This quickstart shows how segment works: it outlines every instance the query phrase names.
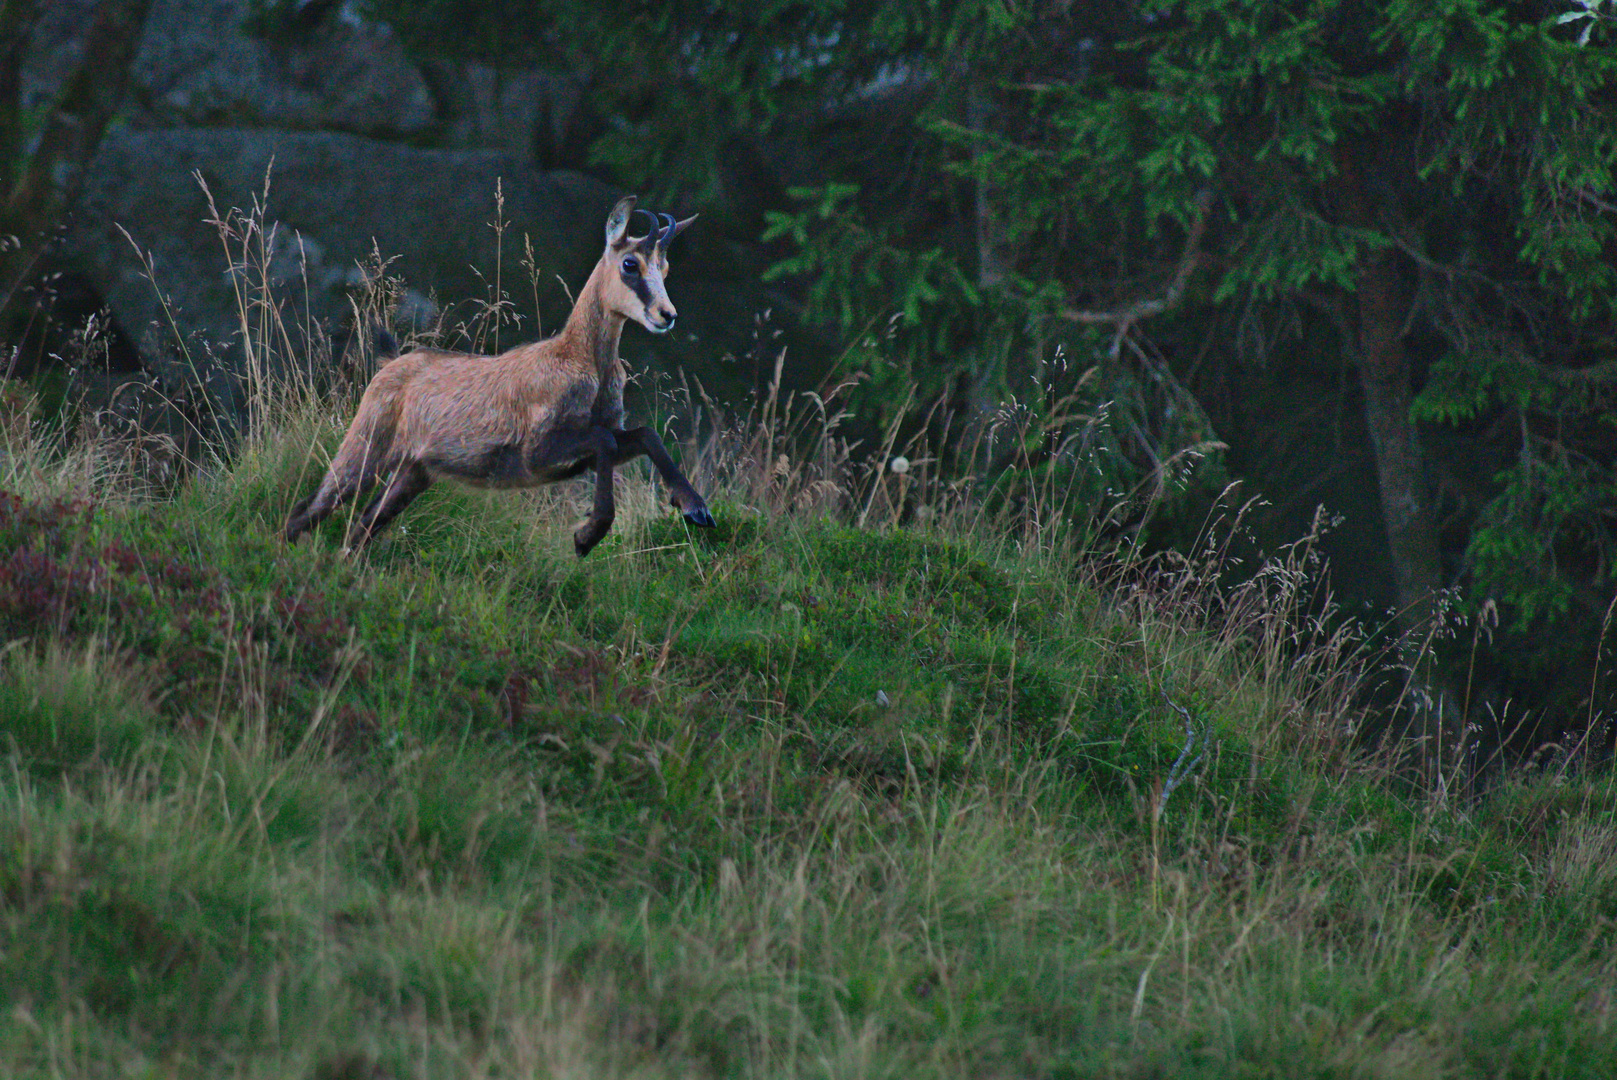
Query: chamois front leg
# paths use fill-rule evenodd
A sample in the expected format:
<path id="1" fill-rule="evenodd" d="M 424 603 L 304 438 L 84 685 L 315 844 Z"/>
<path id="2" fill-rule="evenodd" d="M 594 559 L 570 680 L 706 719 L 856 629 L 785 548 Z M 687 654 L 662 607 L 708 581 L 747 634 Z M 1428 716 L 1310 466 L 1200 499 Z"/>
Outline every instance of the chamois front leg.
<path id="1" fill-rule="evenodd" d="M 708 529 L 716 525 L 704 501 L 673 461 L 654 430 L 646 426 L 634 429 L 614 432 L 619 462 L 644 454 L 654 465 L 669 493 L 671 502 L 691 524 Z"/>
<path id="2" fill-rule="evenodd" d="M 618 460 L 617 443 L 613 433 L 608 427 L 598 426 L 591 430 L 589 440 L 593 451 L 595 476 L 595 497 L 591 515 L 574 533 L 575 551 L 578 557 L 583 558 L 609 531 L 615 519 L 615 503 L 613 490 L 614 468 Z"/>

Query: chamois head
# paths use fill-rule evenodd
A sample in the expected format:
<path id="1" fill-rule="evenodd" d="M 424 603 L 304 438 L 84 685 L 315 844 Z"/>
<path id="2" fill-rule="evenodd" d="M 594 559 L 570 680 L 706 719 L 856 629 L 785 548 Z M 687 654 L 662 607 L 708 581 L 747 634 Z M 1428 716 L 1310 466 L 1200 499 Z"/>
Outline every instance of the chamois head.
<path id="1" fill-rule="evenodd" d="M 606 248 L 603 255 L 604 273 L 602 288 L 603 301 L 608 309 L 640 324 L 653 333 L 665 333 L 673 327 L 677 313 L 668 298 L 664 282 L 668 268 L 667 249 L 672 240 L 694 220 L 695 216 L 676 222 L 670 214 L 656 215 L 644 210 L 638 211 L 651 219 L 651 229 L 644 237 L 634 238 L 626 236 L 636 200 L 636 196 L 627 196 L 618 202 L 608 217 L 605 228 Z"/>

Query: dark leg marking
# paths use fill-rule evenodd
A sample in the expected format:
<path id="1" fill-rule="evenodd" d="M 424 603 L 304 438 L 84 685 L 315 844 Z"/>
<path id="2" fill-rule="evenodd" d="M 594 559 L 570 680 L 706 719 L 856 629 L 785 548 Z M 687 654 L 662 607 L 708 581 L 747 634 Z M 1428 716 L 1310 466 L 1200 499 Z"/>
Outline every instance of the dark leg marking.
<path id="1" fill-rule="evenodd" d="M 574 532 L 575 552 L 580 557 L 584 556 L 609 532 L 615 517 L 615 504 L 613 490 L 614 466 L 618 458 L 618 448 L 615 433 L 605 427 L 595 427 L 591 433 L 591 441 L 594 447 L 595 489 L 594 505 L 589 518 Z"/>
<path id="2" fill-rule="evenodd" d="M 328 475 L 321 483 L 314 493 L 296 505 L 290 514 L 286 523 L 284 533 L 287 543 L 294 543 L 307 531 L 317 525 L 347 501 L 369 489 L 375 481 L 374 473 L 367 472 L 357 480 L 340 480 Z"/>
<path id="3" fill-rule="evenodd" d="M 314 523 L 309 511 L 319 492 L 318 487 L 315 492 L 296 504 L 290 513 L 284 527 L 284 538 L 287 543 L 295 543 Z"/>
<path id="4" fill-rule="evenodd" d="M 346 544 L 351 552 L 363 547 L 383 528 L 402 512 L 411 502 L 431 485 L 432 478 L 418 462 L 400 466 L 384 491 L 365 509 L 349 531 Z"/>
<path id="5" fill-rule="evenodd" d="M 684 517 L 694 525 L 702 527 L 714 527 L 715 523 L 704 501 L 673 461 L 655 431 L 648 427 L 615 432 L 618 463 L 643 454 L 652 462 L 669 492 L 671 504 L 682 511 Z"/>

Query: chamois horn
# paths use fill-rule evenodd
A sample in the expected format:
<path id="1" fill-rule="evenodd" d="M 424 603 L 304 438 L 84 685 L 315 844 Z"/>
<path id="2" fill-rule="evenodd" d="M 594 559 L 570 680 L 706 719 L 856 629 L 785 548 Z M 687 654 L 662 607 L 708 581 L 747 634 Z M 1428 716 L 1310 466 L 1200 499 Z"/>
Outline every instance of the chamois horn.
<path id="1" fill-rule="evenodd" d="M 659 226 L 658 216 L 650 211 L 637 208 L 633 213 L 637 215 L 642 214 L 650 218 L 651 224 L 647 234 L 639 239 L 636 243 L 636 247 L 649 251 L 656 245 L 657 241 Z"/>

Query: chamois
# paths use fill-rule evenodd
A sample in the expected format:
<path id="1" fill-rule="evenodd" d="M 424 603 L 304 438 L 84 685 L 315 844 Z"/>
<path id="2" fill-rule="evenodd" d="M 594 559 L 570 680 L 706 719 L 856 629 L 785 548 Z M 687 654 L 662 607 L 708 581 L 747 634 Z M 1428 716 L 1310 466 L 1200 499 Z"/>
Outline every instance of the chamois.
<path id="1" fill-rule="evenodd" d="M 484 488 L 526 488 L 555 482 L 595 470 L 593 511 L 573 533 L 576 555 L 584 557 L 610 529 L 614 521 L 613 468 L 644 453 L 658 470 L 672 502 L 694 526 L 711 527 L 715 524 L 703 499 L 673 462 L 656 433 L 648 427 L 623 429 L 625 370 L 617 351 L 624 322 L 631 319 L 657 335 L 672 329 L 677 314 L 664 288 L 669 243 L 695 219 L 650 214 L 652 228 L 643 238 L 626 237 L 636 198 L 620 199 L 606 220 L 604 253 L 580 292 L 565 326 L 552 337 L 491 356 L 421 349 L 390 359 L 369 382 L 352 423 L 317 491 L 294 508 L 285 525 L 285 539 L 292 543 L 344 503 L 386 478 L 384 489 L 357 517 L 347 533 L 347 552 L 357 551 L 437 479 L 449 479 Z"/>

